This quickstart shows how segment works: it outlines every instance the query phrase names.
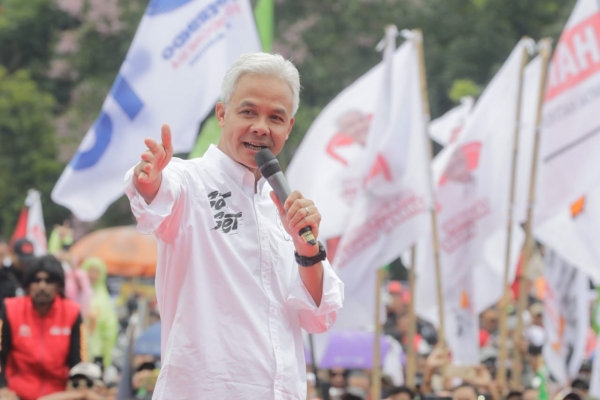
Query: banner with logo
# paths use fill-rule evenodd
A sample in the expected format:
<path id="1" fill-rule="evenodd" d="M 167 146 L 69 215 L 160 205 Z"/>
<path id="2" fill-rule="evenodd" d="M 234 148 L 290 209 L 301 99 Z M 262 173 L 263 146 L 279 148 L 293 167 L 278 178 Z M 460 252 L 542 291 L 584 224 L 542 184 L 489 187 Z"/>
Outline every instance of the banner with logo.
<path id="1" fill-rule="evenodd" d="M 598 115 L 600 104 L 600 5 L 597 0 L 578 0 L 557 44 L 550 64 L 543 110 L 543 121 L 541 131 L 535 215 L 536 223 L 546 219 L 566 208 L 573 202 L 594 188 L 600 186 L 600 170 L 597 165 L 597 161 L 600 156 L 600 119 Z"/>
<path id="2" fill-rule="evenodd" d="M 452 109 L 440 117 L 432 121 L 429 125 L 429 136 L 438 143 L 443 146 L 444 146 L 457 140 L 466 123 L 466 121 L 472 110 L 474 102 L 473 97 L 463 97 L 460 105 Z"/>
<path id="3" fill-rule="evenodd" d="M 589 284 L 587 276 L 581 271 L 564 261 L 551 249 L 547 247 L 545 257 L 545 276 L 547 283 L 547 289 L 544 301 L 544 308 L 543 323 L 548 337 L 543 349 L 543 354 L 546 364 L 554 377 L 561 384 L 566 384 L 576 377 L 584 359 L 589 327 Z"/>
<path id="4" fill-rule="evenodd" d="M 220 94 L 221 83 L 227 69 L 240 55 L 261 49 L 249 0 L 154 0 L 149 4 L 118 75 L 97 119 L 84 138 L 78 150 L 53 189 L 52 200 L 68 208 L 80 219 L 86 221 L 98 219 L 110 204 L 123 194 L 123 177 L 126 171 L 138 162 L 141 153 L 145 150 L 144 140 L 147 136 L 159 140 L 162 123 L 170 123 L 173 134 L 174 153 L 190 151 L 197 136 L 199 124 L 214 106 Z"/>
<path id="5" fill-rule="evenodd" d="M 377 108 L 367 140 L 365 154 L 362 161 L 359 190 L 348 219 L 334 262 L 334 267 L 345 285 L 346 305 L 352 312 L 347 321 L 340 313 L 337 325 L 350 324 L 355 327 L 359 320 L 371 322 L 374 309 L 375 278 L 377 269 L 389 263 L 430 230 L 429 214 L 432 204 L 426 129 L 419 75 L 418 41 L 422 40 L 419 34 L 407 31 L 408 38 L 400 48 L 398 57 L 393 57 L 396 32 L 388 27 L 384 55 L 384 67 L 377 104 Z"/>
<path id="6" fill-rule="evenodd" d="M 501 297 L 507 235 L 511 166 L 516 125 L 521 70 L 530 40 L 522 40 L 517 45 L 503 66 L 482 94 L 458 140 L 448 145 L 436 158 L 433 165 L 438 223 L 440 261 L 442 272 L 443 300 L 447 322 L 446 334 L 454 356 L 463 364 L 478 364 L 477 350 L 478 325 L 477 316 L 481 309 L 494 303 Z M 433 247 L 430 238 L 420 243 L 417 253 L 417 275 L 416 308 L 419 315 L 433 322 L 438 323 L 437 301 L 433 285 L 434 273 Z M 511 272 L 513 277 L 523 238 L 519 228 L 514 226 L 510 265 L 514 266 Z"/>
<path id="7" fill-rule="evenodd" d="M 319 231 L 319 238 L 326 244 L 329 260 L 334 262 L 336 249 L 343 231 L 347 223 L 352 204 L 361 186 L 362 172 L 362 160 L 366 153 L 365 149 L 371 123 L 375 113 L 384 68 L 383 62 L 374 67 L 344 90 L 327 105 L 314 121 L 302 141 L 286 171 L 286 175 L 291 188 L 301 191 L 305 197 L 314 201 L 323 217 Z M 402 61 L 399 48 L 394 53 L 394 63 Z"/>

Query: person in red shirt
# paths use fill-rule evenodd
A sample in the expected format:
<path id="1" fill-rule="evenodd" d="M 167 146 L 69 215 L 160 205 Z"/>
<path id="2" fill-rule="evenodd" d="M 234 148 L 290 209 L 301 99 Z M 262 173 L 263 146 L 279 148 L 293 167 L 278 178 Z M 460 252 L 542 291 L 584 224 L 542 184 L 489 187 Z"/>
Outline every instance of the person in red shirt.
<path id="1" fill-rule="evenodd" d="M 27 292 L 27 296 L 6 299 L 1 313 L 0 346 L 0 396 L 17 396 L 22 400 L 35 400 L 47 394 L 63 391 L 67 383 L 70 368 L 85 360 L 85 338 L 79 307 L 76 303 L 64 298 L 65 279 L 61 264 L 54 256 L 45 256 L 34 259 L 26 268 L 23 274 L 23 285 Z"/>

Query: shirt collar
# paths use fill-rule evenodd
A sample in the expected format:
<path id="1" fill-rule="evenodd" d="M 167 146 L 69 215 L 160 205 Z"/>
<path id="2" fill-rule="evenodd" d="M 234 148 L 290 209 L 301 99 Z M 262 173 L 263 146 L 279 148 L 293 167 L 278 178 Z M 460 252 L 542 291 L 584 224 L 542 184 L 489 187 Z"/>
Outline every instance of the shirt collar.
<path id="1" fill-rule="evenodd" d="M 254 193 L 255 176 L 248 168 L 232 159 L 218 148 L 218 147 L 212 144 L 210 146 L 204 155 L 203 158 L 209 161 L 233 180 L 244 191 L 251 195 Z M 262 177 L 258 180 L 257 193 L 261 193 L 266 180 Z"/>

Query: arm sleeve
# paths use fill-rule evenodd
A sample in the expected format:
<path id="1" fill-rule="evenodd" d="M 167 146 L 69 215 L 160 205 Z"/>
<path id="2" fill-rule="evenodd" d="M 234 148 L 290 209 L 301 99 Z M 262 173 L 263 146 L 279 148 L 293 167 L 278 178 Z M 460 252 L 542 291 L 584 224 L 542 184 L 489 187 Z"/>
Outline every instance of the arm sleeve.
<path id="1" fill-rule="evenodd" d="M 337 310 L 342 307 L 344 296 L 344 286 L 342 282 L 336 275 L 328 261 L 326 259 L 323 263 L 323 291 L 320 305 L 317 307 L 301 278 L 299 273 L 294 274 L 294 277 L 287 301 L 293 308 L 297 309 L 300 320 L 300 324 L 303 329 L 310 333 L 321 333 L 326 331 L 332 326 L 336 319 L 337 315 Z"/>
<path id="2" fill-rule="evenodd" d="M 0 387 L 7 387 L 8 385 L 5 374 L 5 370 L 7 362 L 9 352 L 11 348 L 11 331 L 6 312 L 4 303 L 2 309 L 0 312 L 0 325 L 1 323 L 0 333 Z"/>
<path id="3" fill-rule="evenodd" d="M 156 232 L 162 224 L 168 221 L 181 194 L 182 190 L 182 186 L 184 162 L 177 158 L 172 158 L 169 164 L 162 172 L 162 178 L 161 185 L 156 196 L 149 205 L 137 191 L 133 182 L 134 176 L 133 167 L 127 172 L 124 179 L 126 187 L 125 192 L 130 201 L 131 209 L 138 222 L 137 227 L 138 231 L 143 234 L 151 234 Z"/>
<path id="4" fill-rule="evenodd" d="M 70 369 L 71 368 L 80 362 L 86 360 L 86 337 L 82 320 L 81 315 L 78 315 L 71 329 L 71 334 L 69 346 L 69 350 L 67 358 L 67 363 Z"/>

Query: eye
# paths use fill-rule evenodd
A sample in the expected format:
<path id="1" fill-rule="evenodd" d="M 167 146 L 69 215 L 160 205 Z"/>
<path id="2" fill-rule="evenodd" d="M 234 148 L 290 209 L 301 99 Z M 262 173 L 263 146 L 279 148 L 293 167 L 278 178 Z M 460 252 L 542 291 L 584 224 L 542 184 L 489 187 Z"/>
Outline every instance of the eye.
<path id="1" fill-rule="evenodd" d="M 273 115 L 272 117 L 271 115 L 271 119 L 281 122 L 283 122 L 283 118 L 281 118 L 281 117 L 277 115 Z"/>
<path id="2" fill-rule="evenodd" d="M 241 113 L 243 115 L 251 115 L 253 114 L 252 110 L 246 109 L 247 110 L 242 110 Z"/>

